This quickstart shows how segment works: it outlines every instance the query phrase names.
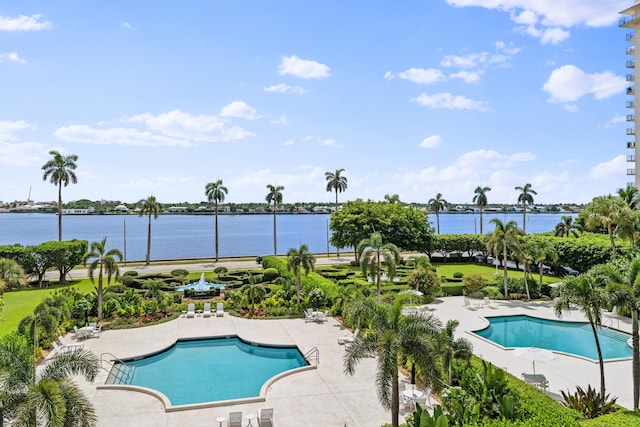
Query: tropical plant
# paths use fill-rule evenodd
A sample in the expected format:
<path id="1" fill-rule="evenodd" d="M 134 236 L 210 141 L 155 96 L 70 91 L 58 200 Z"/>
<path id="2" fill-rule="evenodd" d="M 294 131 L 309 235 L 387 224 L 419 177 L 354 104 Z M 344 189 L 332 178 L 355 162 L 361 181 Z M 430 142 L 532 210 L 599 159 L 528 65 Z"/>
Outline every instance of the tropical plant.
<path id="1" fill-rule="evenodd" d="M 554 232 L 555 236 L 564 237 L 568 237 L 572 235 L 577 238 L 578 236 L 578 232 L 582 232 L 582 227 L 578 223 L 573 221 L 573 217 L 566 215 L 562 215 L 561 220 L 555 227 Z"/>
<path id="2" fill-rule="evenodd" d="M 596 197 L 589 203 L 588 203 L 580 214 L 584 219 L 586 227 L 591 230 L 597 230 L 601 228 L 606 229 L 610 242 L 612 253 L 612 259 L 616 258 L 617 250 L 614 238 L 615 231 L 620 221 L 625 215 L 625 210 L 628 209 L 624 201 L 620 198 L 609 195 Z"/>
<path id="3" fill-rule="evenodd" d="M 516 221 L 510 221 L 505 224 L 499 218 L 494 218 L 489 221 L 496 225 L 492 234 L 487 237 L 487 249 L 497 257 L 502 252 L 503 279 L 504 291 L 504 297 L 508 299 L 508 281 L 507 262 L 508 252 L 517 252 L 521 242 L 521 236 L 524 234 L 522 230 L 518 228 Z"/>
<path id="4" fill-rule="evenodd" d="M 156 220 L 159 215 L 160 206 L 156 199 L 153 195 L 147 198 L 144 202 L 139 212 L 139 217 L 148 216 L 147 248 L 146 255 L 145 263 L 147 266 L 150 262 L 151 236 L 151 219 L 152 215 Z"/>
<path id="5" fill-rule="evenodd" d="M 311 271 L 313 271 L 316 260 L 315 256 L 310 252 L 306 244 L 302 244 L 299 249 L 292 248 L 291 247 L 287 253 L 287 268 L 296 278 L 297 303 L 300 304 L 301 278 L 301 270 L 304 270 L 306 276 Z"/>
<path id="6" fill-rule="evenodd" d="M 92 382 L 100 369 L 97 357 L 90 351 L 81 349 L 73 351 L 60 353 L 36 372 L 32 349 L 24 339 L 17 335 L 8 335 L 0 339 L 0 422 L 4 419 L 14 419 L 11 425 L 33 427 L 41 425 L 50 426 L 69 426 L 92 427 L 97 425 L 97 418 L 91 402 L 70 377 L 78 375 Z"/>
<path id="7" fill-rule="evenodd" d="M 276 220 L 277 206 L 282 203 L 282 192 L 285 188 L 280 185 L 274 185 L 268 184 L 267 188 L 269 191 L 265 198 L 268 204 L 273 203 L 273 227 L 274 233 L 273 237 L 274 251 L 274 256 L 278 255 L 277 254 L 277 233 Z"/>
<path id="8" fill-rule="evenodd" d="M 62 186 L 68 186 L 69 182 L 77 184 L 77 177 L 74 171 L 77 167 L 76 163 L 78 156 L 74 154 L 64 155 L 54 149 L 48 152 L 53 157 L 45 163 L 41 168 L 44 172 L 43 177 L 43 181 L 47 180 L 58 187 L 58 240 L 62 242 Z"/>
<path id="9" fill-rule="evenodd" d="M 439 213 L 440 211 L 444 210 L 448 202 L 442 198 L 442 193 L 438 193 L 434 198 L 429 199 L 428 205 L 431 210 L 435 212 L 437 221 L 437 234 L 440 234 L 440 230 Z"/>
<path id="10" fill-rule="evenodd" d="M 435 272 L 420 265 L 411 271 L 409 273 L 406 278 L 408 284 L 411 288 L 421 292 L 425 296 L 426 300 L 430 300 L 435 296 L 439 294 L 441 290 L 441 279 Z"/>
<path id="11" fill-rule="evenodd" d="M 95 283 L 94 278 L 95 270 L 98 269 L 97 305 L 97 311 L 98 321 L 102 320 L 103 279 L 103 275 L 107 274 L 107 283 L 109 284 L 113 275 L 118 279 L 119 275 L 119 268 L 117 262 L 123 260 L 123 254 L 119 249 L 115 248 L 107 250 L 106 245 L 107 236 L 99 242 L 92 242 L 89 251 L 84 258 L 84 264 L 91 260 L 91 262 L 88 267 L 88 274 L 91 281 Z"/>
<path id="12" fill-rule="evenodd" d="M 430 414 L 428 410 L 424 409 L 418 404 L 416 404 L 416 408 L 412 414 L 407 419 L 407 427 L 449 427 L 449 419 L 447 414 L 443 410 L 442 406 L 436 404 L 433 409 L 433 415 Z"/>
<path id="13" fill-rule="evenodd" d="M 470 360 L 473 353 L 473 346 L 471 342 L 464 338 L 455 338 L 455 330 L 459 325 L 459 321 L 452 319 L 453 320 L 448 320 L 443 329 L 439 334 L 438 339 L 438 345 L 440 353 L 442 357 L 442 362 L 448 376 L 448 385 L 453 386 L 453 359 L 459 359 L 467 362 Z"/>
<path id="14" fill-rule="evenodd" d="M 430 314 L 405 316 L 401 314 L 402 304 L 401 298 L 396 298 L 392 306 L 373 302 L 369 300 L 359 300 L 349 312 L 349 316 L 361 319 L 369 325 L 369 333 L 361 338 L 356 338 L 344 355 L 344 370 L 346 374 L 354 375 L 357 364 L 364 358 L 375 353 L 377 360 L 376 388 L 379 401 L 384 408 L 391 410 L 391 422 L 393 427 L 398 427 L 399 417 L 398 361 L 401 355 L 410 356 L 425 375 L 425 382 L 429 385 L 436 385 L 440 374 L 437 361 L 438 352 L 437 345 L 437 337 L 441 324 L 439 320 Z"/>
<path id="15" fill-rule="evenodd" d="M 250 303 L 250 308 L 249 315 L 253 317 L 254 311 L 255 303 L 259 302 L 263 299 L 267 292 L 265 287 L 261 283 L 256 283 L 255 275 L 249 274 L 249 282 L 243 285 L 239 290 L 245 294 Z"/>
<path id="16" fill-rule="evenodd" d="M 207 183 L 205 189 L 205 193 L 207 197 L 209 202 L 213 202 L 215 207 L 215 261 L 217 262 L 219 258 L 219 250 L 218 227 L 218 203 L 223 202 L 228 191 L 227 187 L 223 186 L 223 182 L 220 178 L 214 182 Z"/>
<path id="17" fill-rule="evenodd" d="M 483 234 L 483 215 L 482 217 L 484 207 L 486 207 L 487 203 L 487 197 L 486 193 L 492 190 L 490 187 L 483 187 L 479 186 L 474 190 L 475 196 L 473 197 L 473 201 L 478 207 L 480 211 L 480 234 Z"/>
<path id="18" fill-rule="evenodd" d="M 600 371 L 600 392 L 603 400 L 605 396 L 605 381 L 604 362 L 597 329 L 601 327 L 602 323 L 602 311 L 606 308 L 608 301 L 605 293 L 594 276 L 587 274 L 583 274 L 577 277 L 571 277 L 567 279 L 558 288 L 559 296 L 554 307 L 557 316 L 561 317 L 564 312 L 569 310 L 573 307 L 577 307 L 586 317 L 590 325 L 595 341 L 598 356 Z"/>
<path id="19" fill-rule="evenodd" d="M 5 288 L 12 289 L 22 287 L 24 283 L 24 271 L 20 264 L 12 259 L 0 258 L 0 296 Z"/>
<path id="20" fill-rule="evenodd" d="M 638 205 L 638 196 L 639 198 L 638 190 L 635 186 L 631 185 L 627 185 L 627 187 L 623 188 L 619 188 L 617 191 L 618 196 L 621 198 L 630 209 L 636 209 Z"/>
<path id="21" fill-rule="evenodd" d="M 390 195 L 391 194 L 385 194 L 384 199 L 386 203 L 395 204 L 401 203 L 400 198 L 398 194 L 394 194 Z"/>
<path id="22" fill-rule="evenodd" d="M 376 278 L 378 302 L 380 302 L 381 282 L 381 268 L 383 260 L 386 266 L 387 279 L 391 280 L 395 277 L 396 267 L 400 260 L 400 252 L 397 246 L 391 243 L 383 243 L 382 235 L 378 232 L 373 232 L 370 237 L 361 241 L 357 248 L 357 253 L 360 260 L 362 273 L 366 278 L 368 269 L 371 273 L 373 277 L 374 273 Z"/>
<path id="23" fill-rule="evenodd" d="M 333 173 L 329 171 L 325 172 L 325 176 L 327 183 L 326 187 L 326 191 L 331 192 L 331 191 L 335 192 L 335 208 L 334 212 L 338 212 L 338 193 L 342 192 L 346 190 L 348 185 L 348 181 L 346 177 L 341 175 L 346 169 L 336 169 Z M 339 256 L 339 248 L 336 247 L 336 252 L 338 258 Z"/>
<path id="24" fill-rule="evenodd" d="M 588 384 L 586 392 L 581 386 L 576 386 L 576 392 L 572 394 L 569 390 L 560 390 L 564 405 L 581 413 L 588 419 L 592 419 L 616 410 L 615 404 L 618 398 L 610 398 L 609 393 L 605 396 L 598 392 Z"/>
<path id="25" fill-rule="evenodd" d="M 533 190 L 531 185 L 532 184 L 528 183 L 523 186 L 525 187 L 516 186 L 514 190 L 520 191 L 517 201 L 518 203 L 523 205 L 523 225 L 522 230 L 526 235 L 526 215 L 527 205 L 530 205 L 534 203 L 533 195 L 537 195 L 537 191 Z"/>

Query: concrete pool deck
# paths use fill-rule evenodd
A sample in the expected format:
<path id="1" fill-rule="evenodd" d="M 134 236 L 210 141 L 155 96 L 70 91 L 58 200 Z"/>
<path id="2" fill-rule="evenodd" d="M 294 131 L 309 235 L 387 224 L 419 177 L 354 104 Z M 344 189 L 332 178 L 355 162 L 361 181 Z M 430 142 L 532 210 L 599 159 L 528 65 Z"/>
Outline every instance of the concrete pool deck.
<path id="1" fill-rule="evenodd" d="M 95 406 L 100 426 L 128 425 L 144 427 L 149 426 L 217 426 L 216 417 L 227 417 L 230 411 L 242 411 L 243 415 L 255 414 L 259 408 L 274 407 L 274 422 L 278 427 L 301 426 L 379 426 L 390 421 L 390 412 L 383 409 L 378 402 L 375 387 L 376 362 L 374 358 L 364 359 L 358 366 L 354 377 L 343 374 L 344 347 L 337 344 L 337 339 L 349 332 L 333 318 L 322 324 L 306 323 L 304 319 L 252 320 L 237 318 L 225 313 L 224 317 L 210 317 L 180 318 L 163 324 L 134 329 L 104 331 L 101 337 L 85 340 L 85 347 L 99 355 L 108 352 L 119 358 L 136 356 L 159 350 L 170 345 L 178 338 L 236 334 L 247 340 L 272 344 L 296 344 L 304 354 L 315 346 L 319 349 L 320 362 L 316 369 L 288 376 L 273 383 L 267 391 L 265 402 L 224 406 L 173 412 L 165 412 L 162 402 L 153 396 L 134 391 L 97 389 L 98 385 L 104 384 L 107 373 L 103 370 L 93 384 L 78 380 L 82 389 Z M 517 376 L 524 372 L 531 373 L 532 363 L 515 357 L 511 351 L 502 349 L 467 332 L 485 326 L 484 316 L 526 314 L 543 318 L 556 319 L 552 302 L 493 301 L 496 309 L 482 308 L 472 311 L 465 309 L 462 297 L 448 297 L 439 299 L 423 308 L 445 322 L 450 319 L 460 320 L 457 335 L 468 339 L 474 346 L 474 353 Z M 557 396 L 560 390 L 574 390 L 576 385 L 585 387 L 589 384 L 599 389 L 599 364 L 571 356 L 559 355 L 555 360 L 536 363 L 536 372 L 545 375 L 549 382 L 549 391 Z M 632 407 L 631 360 L 605 362 L 607 392 L 618 397 L 618 403 L 627 408 Z M 613 322 L 616 328 L 630 333 L 631 327 L 629 319 Z M 563 316 L 563 320 L 585 320 L 577 309 Z"/>

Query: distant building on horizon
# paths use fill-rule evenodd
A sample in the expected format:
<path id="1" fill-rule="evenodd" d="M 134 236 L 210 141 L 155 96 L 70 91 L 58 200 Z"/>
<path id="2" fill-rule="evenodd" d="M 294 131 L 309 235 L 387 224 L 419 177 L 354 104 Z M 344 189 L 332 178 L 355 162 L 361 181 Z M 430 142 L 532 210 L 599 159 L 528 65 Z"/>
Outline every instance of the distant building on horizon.
<path id="1" fill-rule="evenodd" d="M 640 176 L 637 172 L 638 146 L 636 143 L 636 117 L 635 110 L 637 101 L 638 101 L 635 89 L 636 35 L 637 30 L 640 26 L 640 0 L 635 0 L 634 5 L 620 12 L 621 15 L 628 15 L 620 19 L 619 24 L 620 27 L 629 28 L 633 31 L 626 34 L 626 40 L 632 44 L 626 47 L 626 52 L 631 58 L 626 61 L 626 68 L 630 70 L 626 77 L 628 84 L 626 94 L 634 98 L 627 101 L 626 106 L 629 112 L 625 117 L 629 127 L 625 130 L 628 138 L 626 143 L 627 149 L 633 150 L 633 154 L 627 154 L 626 159 L 630 167 L 627 168 L 627 176 L 633 177 L 633 181 L 627 182 L 627 185 L 640 189 Z"/>

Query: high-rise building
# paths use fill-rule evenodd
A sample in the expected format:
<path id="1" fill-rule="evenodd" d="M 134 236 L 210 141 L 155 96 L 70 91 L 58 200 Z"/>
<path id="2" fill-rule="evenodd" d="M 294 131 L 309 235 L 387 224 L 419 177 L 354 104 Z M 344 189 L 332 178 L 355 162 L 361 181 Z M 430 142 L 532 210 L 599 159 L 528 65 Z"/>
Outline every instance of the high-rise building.
<path id="1" fill-rule="evenodd" d="M 640 173 L 637 173 L 637 164 L 639 144 L 636 144 L 636 116 L 635 111 L 637 100 L 636 96 L 635 83 L 636 45 L 636 31 L 640 26 L 640 0 L 635 0 L 634 5 L 620 12 L 622 14 L 627 16 L 621 18 L 619 23 L 620 27 L 628 28 L 632 30 L 626 34 L 626 40 L 631 44 L 626 47 L 626 52 L 629 56 L 626 62 L 626 66 L 628 70 L 626 77 L 628 84 L 626 92 L 630 97 L 626 103 L 628 111 L 626 118 L 628 126 L 626 130 L 627 140 L 626 144 L 628 149 L 632 150 L 632 154 L 627 154 L 627 161 L 629 165 L 627 169 L 627 174 L 630 178 L 633 177 L 633 181 L 629 180 L 628 185 L 634 186 L 640 190 Z"/>

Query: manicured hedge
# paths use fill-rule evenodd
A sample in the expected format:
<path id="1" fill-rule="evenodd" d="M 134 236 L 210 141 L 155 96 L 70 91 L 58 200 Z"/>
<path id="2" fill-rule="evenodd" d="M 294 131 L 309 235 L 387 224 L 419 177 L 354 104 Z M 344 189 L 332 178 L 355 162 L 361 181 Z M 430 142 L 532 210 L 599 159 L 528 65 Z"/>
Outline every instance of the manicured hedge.
<path id="1" fill-rule="evenodd" d="M 590 420 L 585 420 L 580 423 L 582 427 L 635 427 L 640 426 L 640 410 L 633 411 L 627 410 L 622 410 L 614 413 L 609 414 Z"/>
<path id="2" fill-rule="evenodd" d="M 441 286 L 442 293 L 443 295 L 452 296 L 459 296 L 463 295 L 463 293 L 465 286 L 462 284 L 453 284 L 443 283 Z"/>

